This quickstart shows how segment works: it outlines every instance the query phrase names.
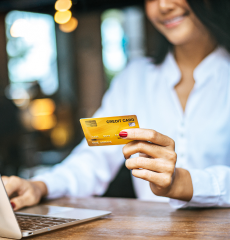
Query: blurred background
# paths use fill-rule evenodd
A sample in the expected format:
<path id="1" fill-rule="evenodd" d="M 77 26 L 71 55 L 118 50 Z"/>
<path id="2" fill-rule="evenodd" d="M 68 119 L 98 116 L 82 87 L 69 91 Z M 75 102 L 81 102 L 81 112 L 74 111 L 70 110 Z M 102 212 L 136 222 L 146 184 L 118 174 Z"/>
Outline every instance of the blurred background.
<path id="1" fill-rule="evenodd" d="M 124 69 L 129 61 L 140 56 L 149 55 L 154 51 L 152 44 L 155 31 L 145 16 L 143 0 L 23 0 L 1 0 L 0 5 L 0 154 L 0 175 L 15 175 L 25 178 L 29 178 L 46 171 L 53 165 L 62 161 L 83 138 L 83 134 L 79 122 L 79 118 L 91 117 L 100 105 L 102 97 L 114 76 Z M 135 197 L 133 190 L 129 171 L 123 166 L 115 179 L 104 196 Z"/>

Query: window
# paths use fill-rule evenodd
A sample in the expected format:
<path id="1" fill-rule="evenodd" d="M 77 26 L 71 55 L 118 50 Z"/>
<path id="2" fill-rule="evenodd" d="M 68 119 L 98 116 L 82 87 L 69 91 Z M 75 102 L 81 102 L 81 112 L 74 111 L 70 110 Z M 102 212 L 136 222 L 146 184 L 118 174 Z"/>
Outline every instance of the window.
<path id="1" fill-rule="evenodd" d="M 136 7 L 129 7 L 121 10 L 117 9 L 112 9 L 105 11 L 102 15 L 101 33 L 102 39 L 102 50 L 103 62 L 106 76 L 109 84 L 111 80 L 117 73 L 123 70 L 127 63 L 129 61 L 135 58 L 140 57 L 145 55 L 145 28 L 144 13 L 142 8 Z"/>
<path id="2" fill-rule="evenodd" d="M 52 95 L 57 91 L 58 87 L 57 58 L 56 44 L 55 25 L 52 15 L 17 11 L 12 11 L 7 14 L 5 21 L 6 27 L 7 44 L 8 64 L 9 77 L 11 86 L 18 88 L 26 88 L 27 85 L 33 82 L 38 82 L 41 88 L 41 91 L 46 95 Z"/>
<path id="3" fill-rule="evenodd" d="M 101 33 L 102 37 L 102 52 L 103 62 L 105 70 L 106 75 L 109 82 L 113 77 L 125 67 L 127 61 L 127 57 L 125 53 L 125 36 L 122 24 L 124 15 L 122 11 L 120 10 L 106 10 L 102 15 Z"/>

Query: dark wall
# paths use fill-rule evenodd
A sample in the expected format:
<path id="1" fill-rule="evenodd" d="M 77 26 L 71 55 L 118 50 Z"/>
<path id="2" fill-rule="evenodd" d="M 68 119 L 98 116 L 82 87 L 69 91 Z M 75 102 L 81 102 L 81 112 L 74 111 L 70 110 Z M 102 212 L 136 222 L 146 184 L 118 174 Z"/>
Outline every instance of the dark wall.
<path id="1" fill-rule="evenodd" d="M 80 12 L 92 11 L 99 10 L 103 10 L 111 8 L 117 8 L 124 7 L 132 5 L 143 5 L 144 0 L 72 0 L 73 4 L 72 9 L 73 10 Z M 0 3 L 0 12 L 5 12 L 13 10 L 23 10 L 27 11 L 46 12 L 54 11 L 54 5 L 56 1 L 57 0 L 1 0 Z"/>

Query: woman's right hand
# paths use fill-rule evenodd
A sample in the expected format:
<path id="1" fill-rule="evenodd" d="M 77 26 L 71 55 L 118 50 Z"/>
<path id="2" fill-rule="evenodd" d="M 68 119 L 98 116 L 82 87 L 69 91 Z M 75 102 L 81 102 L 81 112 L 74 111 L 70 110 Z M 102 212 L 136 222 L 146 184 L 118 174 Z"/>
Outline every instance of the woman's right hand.
<path id="1" fill-rule="evenodd" d="M 2 179 L 6 189 L 6 191 L 10 199 L 11 203 L 12 206 L 14 210 L 18 210 L 24 207 L 35 205 L 39 203 L 42 197 L 46 196 L 47 194 L 47 188 L 45 183 L 44 182 L 36 181 L 31 181 L 19 178 L 20 177 L 13 176 L 9 177 L 3 176 Z"/>

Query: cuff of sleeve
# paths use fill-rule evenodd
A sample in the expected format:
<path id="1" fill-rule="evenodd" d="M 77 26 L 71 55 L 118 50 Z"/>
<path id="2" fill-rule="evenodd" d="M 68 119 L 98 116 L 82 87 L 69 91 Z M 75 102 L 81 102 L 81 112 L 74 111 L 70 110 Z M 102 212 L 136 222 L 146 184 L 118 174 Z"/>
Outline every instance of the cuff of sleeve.
<path id="1" fill-rule="evenodd" d="M 217 206 L 220 196 L 220 190 L 218 182 L 215 176 L 210 173 L 210 172 L 203 170 L 195 169 L 191 169 L 193 170 L 189 170 L 191 176 L 193 187 L 193 195 L 192 199 L 188 202 L 174 199 L 170 199 L 170 205 L 175 209 L 191 207 L 210 207 Z"/>
<path id="2" fill-rule="evenodd" d="M 60 197 L 62 196 L 58 196 L 61 194 L 56 194 L 52 191 L 53 187 L 52 179 L 51 179 L 46 175 L 48 174 L 43 174 L 45 175 L 39 175 L 32 178 L 30 179 L 33 181 L 41 181 L 45 183 L 47 188 L 48 194 L 46 197 L 46 198 L 51 199 Z"/>
<path id="3" fill-rule="evenodd" d="M 46 197 L 46 198 L 51 199 L 58 198 L 69 194 L 66 188 L 66 184 L 68 181 L 68 179 L 63 178 L 51 175 L 52 174 L 46 173 L 48 174 L 39 175 L 30 179 L 33 181 L 41 181 L 45 183 L 47 187 L 48 193 L 48 194 Z"/>

